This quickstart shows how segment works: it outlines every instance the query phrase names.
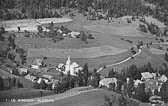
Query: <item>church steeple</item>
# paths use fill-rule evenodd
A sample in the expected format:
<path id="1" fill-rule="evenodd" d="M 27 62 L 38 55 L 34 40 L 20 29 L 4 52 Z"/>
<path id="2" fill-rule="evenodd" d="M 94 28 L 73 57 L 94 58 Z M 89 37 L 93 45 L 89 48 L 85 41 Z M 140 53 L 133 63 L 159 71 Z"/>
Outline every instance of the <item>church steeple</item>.
<path id="1" fill-rule="evenodd" d="M 65 70 L 66 72 L 70 71 L 71 60 L 69 55 L 68 58 L 66 62 Z"/>

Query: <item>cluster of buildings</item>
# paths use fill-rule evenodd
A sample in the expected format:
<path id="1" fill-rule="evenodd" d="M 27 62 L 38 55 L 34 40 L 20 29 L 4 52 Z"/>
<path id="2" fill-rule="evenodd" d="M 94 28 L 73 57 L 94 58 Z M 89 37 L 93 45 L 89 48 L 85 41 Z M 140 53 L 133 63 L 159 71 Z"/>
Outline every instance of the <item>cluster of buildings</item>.
<path id="1" fill-rule="evenodd" d="M 49 72 L 52 68 L 58 75 L 59 76 L 60 76 L 60 72 L 66 75 L 67 74 L 69 74 L 73 76 L 77 76 L 79 71 L 83 69 L 83 68 L 79 66 L 80 65 L 75 62 L 72 62 L 70 56 L 68 56 L 68 58 L 65 64 L 61 63 L 58 64 L 58 66 L 54 67 L 49 66 L 45 65 L 44 61 L 41 59 L 37 59 L 31 63 L 30 68 L 18 68 L 18 70 L 20 74 L 24 74 L 25 75 L 24 78 L 29 80 L 33 82 L 33 83 L 37 83 L 40 84 L 43 80 L 47 85 L 51 84 L 52 85 L 52 89 L 54 89 L 55 85 L 59 83 L 57 82 L 60 82 L 60 79 L 58 78 L 56 78 L 52 75 L 47 74 L 47 72 Z M 32 70 L 37 73 L 43 72 L 46 74 L 43 74 L 40 76 L 33 74 L 32 73 L 34 72 L 29 72 L 28 74 L 28 70 Z"/>
<path id="2" fill-rule="evenodd" d="M 155 91 L 161 92 L 160 91 L 163 83 L 167 81 L 168 79 L 164 74 L 162 75 L 158 74 L 158 73 L 142 72 L 141 75 L 142 76 L 140 80 L 138 79 L 133 81 L 135 89 L 136 88 L 137 88 L 139 84 L 140 84 L 144 83 L 145 85 L 145 92 L 148 92 L 150 88 L 151 92 L 152 90 L 152 94 L 151 98 L 156 97 L 154 96 L 159 97 L 155 95 Z M 104 87 L 110 88 L 110 84 L 114 83 L 115 84 L 115 88 L 117 88 L 117 83 L 118 79 L 116 78 L 102 78 L 104 79 L 100 80 L 99 85 L 99 87 L 106 86 Z M 130 80 L 130 78 L 126 78 L 127 82 L 126 83 L 128 84 Z M 124 85 L 122 85 L 121 89 L 123 92 L 124 88 Z M 157 100 L 160 102 L 163 102 L 161 101 Z M 159 98 L 161 98 L 160 96 Z M 153 99 L 152 100 L 153 102 Z"/>

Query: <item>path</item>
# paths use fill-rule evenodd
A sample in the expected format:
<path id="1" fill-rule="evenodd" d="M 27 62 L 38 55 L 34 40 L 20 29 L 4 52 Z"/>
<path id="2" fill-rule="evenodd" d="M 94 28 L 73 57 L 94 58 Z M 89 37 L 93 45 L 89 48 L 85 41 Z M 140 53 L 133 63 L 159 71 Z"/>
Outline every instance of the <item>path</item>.
<path id="1" fill-rule="evenodd" d="M 131 60 L 133 56 L 134 57 L 138 55 L 142 52 L 141 47 L 142 49 L 142 45 L 139 50 L 138 48 L 138 52 L 130 57 L 128 57 L 128 58 L 116 63 L 107 65 L 99 68 L 97 71 L 98 72 L 100 72 L 102 69 L 110 67 L 124 63 L 130 60 L 130 58 Z"/>

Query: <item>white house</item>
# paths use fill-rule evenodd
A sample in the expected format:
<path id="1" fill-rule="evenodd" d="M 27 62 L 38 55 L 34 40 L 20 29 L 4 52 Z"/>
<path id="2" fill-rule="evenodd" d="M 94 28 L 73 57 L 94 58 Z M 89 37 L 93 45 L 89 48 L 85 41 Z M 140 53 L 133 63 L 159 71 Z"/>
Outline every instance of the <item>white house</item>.
<path id="1" fill-rule="evenodd" d="M 50 80 L 54 78 L 54 77 L 50 75 L 45 74 L 41 76 L 44 78 L 46 78 Z"/>
<path id="2" fill-rule="evenodd" d="M 25 74 L 23 73 L 27 74 L 28 73 L 28 69 L 26 68 L 20 68 L 18 70 L 20 75 L 21 74 Z"/>
<path id="3" fill-rule="evenodd" d="M 29 80 L 33 82 L 35 81 L 36 77 L 29 74 L 25 76 L 24 77 L 24 78 Z"/>
<path id="4" fill-rule="evenodd" d="M 164 75 L 163 75 L 157 80 L 163 81 L 161 82 L 166 82 L 167 81 L 167 77 Z"/>
<path id="5" fill-rule="evenodd" d="M 115 85 L 117 85 L 117 81 L 119 81 L 115 78 L 105 78 L 101 80 L 100 79 L 99 86 L 99 87 L 104 86 L 109 88 L 109 84 L 111 83 L 115 83 Z"/>
<path id="6" fill-rule="evenodd" d="M 39 69 L 42 64 L 43 61 L 40 59 L 36 59 L 31 66 L 31 68 L 35 69 Z"/>
<path id="7" fill-rule="evenodd" d="M 154 77 L 151 73 L 147 72 L 143 72 L 142 74 L 141 72 L 141 77 L 142 75 L 141 80 L 145 80 L 152 79 Z"/>
<path id="8" fill-rule="evenodd" d="M 138 87 L 138 85 L 144 83 L 140 80 L 135 80 L 134 83 L 134 87 Z"/>

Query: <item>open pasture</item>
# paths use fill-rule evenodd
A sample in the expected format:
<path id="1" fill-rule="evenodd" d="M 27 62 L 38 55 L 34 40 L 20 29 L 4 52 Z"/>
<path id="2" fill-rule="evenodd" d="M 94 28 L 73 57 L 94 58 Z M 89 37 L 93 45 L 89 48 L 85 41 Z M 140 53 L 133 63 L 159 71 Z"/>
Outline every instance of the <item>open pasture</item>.
<path id="1" fill-rule="evenodd" d="M 28 59 L 30 57 L 36 57 L 40 56 L 44 57 L 42 56 L 57 58 L 67 58 L 69 56 L 73 58 L 94 58 L 103 56 L 114 55 L 126 52 L 127 50 L 117 48 L 110 46 L 106 45 L 108 46 L 91 47 L 90 48 L 74 49 L 59 49 L 47 48 L 37 49 L 33 49 L 29 48 L 28 51 L 28 56 L 27 54 Z"/>

